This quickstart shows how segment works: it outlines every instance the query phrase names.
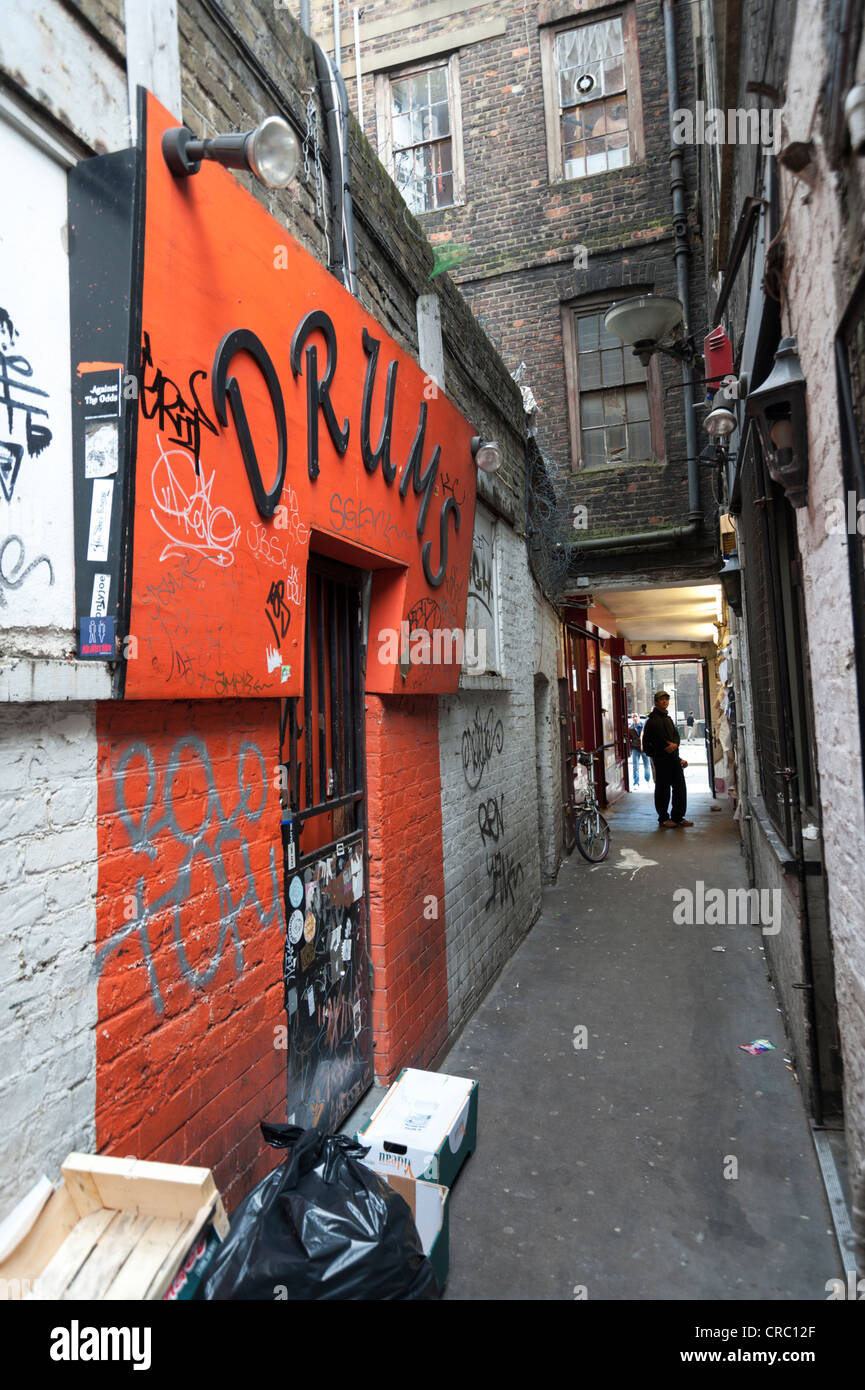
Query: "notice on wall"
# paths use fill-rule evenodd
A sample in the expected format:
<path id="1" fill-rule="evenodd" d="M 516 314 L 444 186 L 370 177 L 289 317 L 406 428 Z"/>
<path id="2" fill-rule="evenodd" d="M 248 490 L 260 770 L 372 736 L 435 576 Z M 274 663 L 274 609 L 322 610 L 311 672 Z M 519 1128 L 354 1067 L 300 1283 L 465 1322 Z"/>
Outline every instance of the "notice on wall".
<path id="1" fill-rule="evenodd" d="M 106 562 L 108 558 L 108 550 L 114 485 L 112 481 L 95 478 L 93 486 L 87 556 L 89 562 Z"/>

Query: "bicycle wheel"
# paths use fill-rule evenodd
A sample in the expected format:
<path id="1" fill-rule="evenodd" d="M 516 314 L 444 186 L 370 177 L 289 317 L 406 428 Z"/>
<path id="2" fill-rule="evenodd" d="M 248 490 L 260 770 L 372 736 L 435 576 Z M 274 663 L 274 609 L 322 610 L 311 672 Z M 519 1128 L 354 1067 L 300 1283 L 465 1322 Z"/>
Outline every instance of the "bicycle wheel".
<path id="1" fill-rule="evenodd" d="M 572 852 L 577 842 L 576 833 L 576 814 L 573 807 L 566 803 L 563 807 L 563 847 L 569 856 Z"/>
<path id="2" fill-rule="evenodd" d="M 598 810 L 585 810 L 577 821 L 576 838 L 577 846 L 584 858 L 593 863 L 601 863 L 608 853 L 610 840 L 609 826 Z"/>

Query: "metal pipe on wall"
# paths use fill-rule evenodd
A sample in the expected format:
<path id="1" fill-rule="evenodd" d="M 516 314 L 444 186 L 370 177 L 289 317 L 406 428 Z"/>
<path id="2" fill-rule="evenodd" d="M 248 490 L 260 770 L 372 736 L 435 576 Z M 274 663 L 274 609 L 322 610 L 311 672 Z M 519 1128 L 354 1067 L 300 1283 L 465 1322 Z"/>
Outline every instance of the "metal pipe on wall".
<path id="1" fill-rule="evenodd" d="M 689 254 L 685 197 L 684 159 L 681 146 L 673 140 L 674 118 L 679 105 L 679 92 L 673 0 L 663 0 L 665 44 L 671 151 L 671 185 L 678 296 L 683 306 L 686 333 L 690 326 L 689 287 Z M 695 521 L 702 521 L 696 423 L 693 410 L 693 369 L 687 362 L 682 364 L 682 378 L 685 389 L 685 421 L 688 464 L 689 518 Z"/>

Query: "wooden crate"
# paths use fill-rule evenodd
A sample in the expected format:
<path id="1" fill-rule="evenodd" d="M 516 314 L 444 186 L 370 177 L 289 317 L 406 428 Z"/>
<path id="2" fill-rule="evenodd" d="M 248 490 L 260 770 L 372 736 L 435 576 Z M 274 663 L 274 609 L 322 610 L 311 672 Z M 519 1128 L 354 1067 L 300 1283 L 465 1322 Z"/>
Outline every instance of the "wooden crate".
<path id="1" fill-rule="evenodd" d="M 228 1234 L 228 1220 L 210 1169 L 72 1153 L 61 1167 L 63 1180 L 25 1236 L 0 1266 L 0 1279 L 14 1295 L 49 1300 L 162 1299 L 194 1240 L 210 1221 L 221 1238 Z"/>

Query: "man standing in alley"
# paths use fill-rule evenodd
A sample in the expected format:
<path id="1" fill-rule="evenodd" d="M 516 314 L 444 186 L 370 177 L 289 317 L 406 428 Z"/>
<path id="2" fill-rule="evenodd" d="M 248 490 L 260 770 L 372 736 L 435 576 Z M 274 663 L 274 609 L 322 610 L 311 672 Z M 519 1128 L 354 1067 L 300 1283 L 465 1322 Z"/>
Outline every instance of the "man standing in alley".
<path id="1" fill-rule="evenodd" d="M 687 827 L 694 823 L 685 818 L 687 800 L 684 770 L 685 764 L 679 755 L 680 736 L 676 727 L 667 712 L 670 698 L 668 692 L 662 690 L 655 693 L 654 708 L 645 722 L 642 741 L 643 751 L 653 759 L 655 778 L 655 806 L 661 828 Z M 672 809 L 669 808 L 672 791 Z"/>
<path id="2" fill-rule="evenodd" d="M 643 725 L 638 714 L 634 713 L 631 717 L 631 723 L 628 729 L 629 742 L 632 758 L 632 773 L 634 786 L 638 786 L 640 780 L 639 773 L 641 758 L 643 763 L 644 779 L 647 786 L 650 780 L 650 759 L 642 750 L 642 736 Z"/>
<path id="3" fill-rule="evenodd" d="M 686 719 L 687 733 L 687 741 L 693 741 L 694 737 L 694 733 L 695 719 L 693 711 L 689 711 Z"/>

